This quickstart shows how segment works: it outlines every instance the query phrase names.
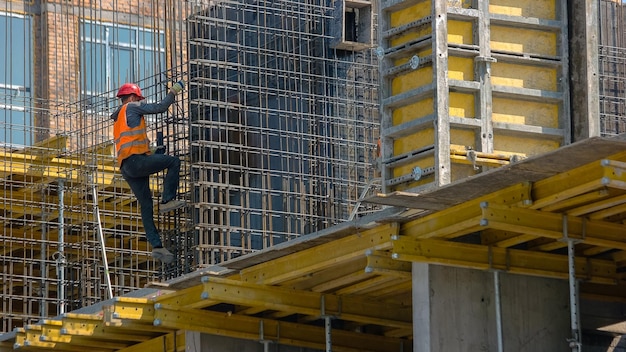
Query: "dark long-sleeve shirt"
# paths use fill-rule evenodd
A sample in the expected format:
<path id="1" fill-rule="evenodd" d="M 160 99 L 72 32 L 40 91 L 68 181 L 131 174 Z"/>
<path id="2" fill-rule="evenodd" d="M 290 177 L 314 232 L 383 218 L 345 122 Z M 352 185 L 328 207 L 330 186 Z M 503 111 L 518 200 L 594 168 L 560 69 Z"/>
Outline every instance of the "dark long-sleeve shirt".
<path id="1" fill-rule="evenodd" d="M 135 127 L 139 125 L 142 117 L 149 114 L 156 114 L 165 112 L 175 100 L 175 94 L 170 91 L 164 99 L 157 103 L 148 103 L 144 100 L 137 102 L 129 102 L 126 111 L 127 123 L 129 127 Z M 111 114 L 111 118 L 116 122 L 121 106 L 116 109 L 116 111 Z"/>

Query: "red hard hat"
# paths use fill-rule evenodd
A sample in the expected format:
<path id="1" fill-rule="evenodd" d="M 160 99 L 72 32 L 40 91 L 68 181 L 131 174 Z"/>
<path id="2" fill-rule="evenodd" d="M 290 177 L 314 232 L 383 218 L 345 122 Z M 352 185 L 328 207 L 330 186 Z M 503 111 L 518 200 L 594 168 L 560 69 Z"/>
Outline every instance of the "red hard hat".
<path id="1" fill-rule="evenodd" d="M 142 100 L 146 98 L 142 96 L 139 86 L 133 83 L 124 83 L 120 88 L 117 94 L 118 98 L 126 95 L 133 94 L 140 98 Z"/>

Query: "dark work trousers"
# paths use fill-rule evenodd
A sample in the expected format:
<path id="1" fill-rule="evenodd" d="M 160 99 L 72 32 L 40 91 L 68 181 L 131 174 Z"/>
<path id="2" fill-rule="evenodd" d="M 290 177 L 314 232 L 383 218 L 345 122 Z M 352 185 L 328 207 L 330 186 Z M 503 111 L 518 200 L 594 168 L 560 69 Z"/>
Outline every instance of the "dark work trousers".
<path id="1" fill-rule="evenodd" d="M 162 154 L 141 155 L 137 154 L 129 157 L 124 160 L 120 169 L 122 175 L 129 185 L 139 203 L 141 211 L 141 215 L 148 242 L 154 247 L 162 247 L 162 242 L 160 236 L 153 219 L 154 207 L 152 195 L 149 185 L 149 175 L 168 169 L 163 183 L 162 202 L 166 202 L 175 198 L 179 187 L 179 174 L 181 162 L 179 158 L 174 156 Z"/>

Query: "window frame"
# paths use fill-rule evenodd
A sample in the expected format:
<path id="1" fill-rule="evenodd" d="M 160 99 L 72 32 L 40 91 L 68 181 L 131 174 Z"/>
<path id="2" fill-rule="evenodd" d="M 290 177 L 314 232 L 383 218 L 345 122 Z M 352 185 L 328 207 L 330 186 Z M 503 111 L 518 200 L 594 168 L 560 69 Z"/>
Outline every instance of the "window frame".
<path id="1" fill-rule="evenodd" d="M 139 84 L 142 89 L 142 93 L 149 101 L 153 101 L 157 93 L 155 85 L 149 82 L 158 82 L 161 72 L 152 72 L 145 74 L 141 72 L 142 58 L 149 57 L 154 64 L 157 52 L 161 61 L 166 59 L 164 45 L 158 45 L 165 42 L 165 31 L 138 26 L 117 24 L 106 22 L 82 19 L 79 24 L 80 42 L 80 66 L 83 73 L 81 84 L 81 96 L 88 112 L 108 116 L 110 110 L 118 107 L 115 98 L 118 87 L 125 83 L 130 82 Z M 123 78 L 114 77 L 126 68 L 115 61 L 121 51 L 130 52 L 130 60 L 134 62 L 127 66 L 131 77 Z M 86 45 L 100 45 L 104 46 L 103 54 L 104 58 L 88 59 L 86 52 Z M 93 83 L 88 81 L 88 76 L 99 71 L 104 74 L 102 91 L 98 91 L 97 83 L 90 87 L 87 87 Z M 97 104 L 97 109 L 93 110 L 91 101 L 99 97 L 105 101 L 102 105 Z M 93 67 L 87 67 L 87 61 L 101 60 L 100 64 Z M 129 31 L 128 40 L 121 40 L 121 31 Z M 147 42 L 144 38 L 152 38 L 151 43 Z M 89 26 L 89 33 L 86 33 L 86 26 Z M 94 77 L 90 77 L 92 82 Z"/>
<path id="2" fill-rule="evenodd" d="M 23 147 L 31 145 L 35 139 L 33 126 L 34 124 L 32 91 L 34 82 L 34 60 L 33 25 L 33 17 L 29 15 L 0 11 L 0 15 L 8 22 L 5 26 L 10 27 L 10 32 L 16 32 L 23 33 L 25 40 L 15 39 L 12 34 L 4 38 L 11 38 L 11 55 L 6 54 L 5 58 L 10 58 L 9 65 L 5 61 L 3 66 L 6 72 L 11 72 L 10 76 L 0 81 L 0 89 L 6 93 L 15 91 L 15 94 L 4 94 L 4 99 L 0 104 L 0 108 L 3 112 L 4 122 L 0 130 L 0 145 L 14 147 Z M 24 65 L 23 72 L 25 76 L 10 79 L 15 76 L 13 62 Z M 15 28 L 14 19 L 22 20 L 23 31 Z M 13 118 L 13 111 L 22 115 L 18 118 Z M 15 58 L 15 53 L 23 53 L 22 57 Z M 23 96 L 25 97 L 14 100 L 13 98 Z M 4 47 L 10 47 L 8 41 Z M 21 78 L 23 82 L 15 82 Z M 7 122 L 6 116 L 9 116 L 9 122 Z"/>

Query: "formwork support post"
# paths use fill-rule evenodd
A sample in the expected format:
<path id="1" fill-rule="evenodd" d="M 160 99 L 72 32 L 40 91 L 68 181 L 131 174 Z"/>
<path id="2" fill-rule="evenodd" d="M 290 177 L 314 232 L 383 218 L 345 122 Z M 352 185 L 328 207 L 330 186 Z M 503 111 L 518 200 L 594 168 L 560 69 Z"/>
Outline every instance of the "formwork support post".
<path id="1" fill-rule="evenodd" d="M 502 319 L 501 304 L 501 295 L 500 286 L 499 271 L 495 270 L 493 273 L 494 280 L 495 302 L 496 315 L 497 333 L 497 352 L 504 352 L 503 345 Z"/>
<path id="2" fill-rule="evenodd" d="M 264 321 L 260 319 L 259 326 L 259 341 L 263 346 L 263 351 L 265 352 L 269 352 L 269 346 L 272 341 L 265 338 L 264 329 Z"/>
<path id="3" fill-rule="evenodd" d="M 563 238 L 567 241 L 568 255 L 568 274 L 569 288 L 570 310 L 571 331 L 572 335 L 569 341 L 569 346 L 572 352 L 580 352 L 582 349 L 580 325 L 579 317 L 578 284 L 576 277 L 575 256 L 575 240 L 568 236 L 568 226 L 567 215 L 563 215 Z M 585 225 L 583 222 L 583 233 Z"/>
<path id="4" fill-rule="evenodd" d="M 334 317 L 326 313 L 325 301 L 325 297 L 323 294 L 321 297 L 321 316 L 324 320 L 325 332 L 325 352 L 332 352 L 332 320 Z"/>

